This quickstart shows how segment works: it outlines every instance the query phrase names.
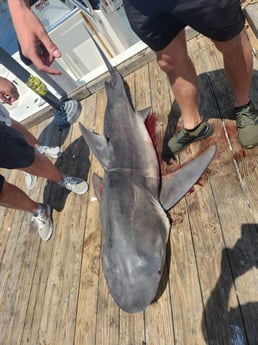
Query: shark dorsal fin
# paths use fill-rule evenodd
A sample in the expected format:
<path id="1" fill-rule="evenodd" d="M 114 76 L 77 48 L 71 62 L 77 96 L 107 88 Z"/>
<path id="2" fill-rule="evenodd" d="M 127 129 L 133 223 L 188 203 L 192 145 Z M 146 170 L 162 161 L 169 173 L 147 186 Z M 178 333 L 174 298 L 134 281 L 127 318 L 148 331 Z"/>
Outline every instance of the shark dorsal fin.
<path id="1" fill-rule="evenodd" d="M 160 197 L 160 202 L 165 210 L 171 209 L 192 187 L 199 179 L 210 163 L 214 156 L 216 151 L 216 145 L 211 145 L 209 148 L 190 162 L 172 174 L 162 178 Z"/>
<path id="2" fill-rule="evenodd" d="M 152 107 L 148 107 L 146 108 L 141 110 L 137 110 L 137 114 L 141 117 L 139 118 L 142 118 L 143 122 L 145 122 L 150 112 L 151 108 Z"/>

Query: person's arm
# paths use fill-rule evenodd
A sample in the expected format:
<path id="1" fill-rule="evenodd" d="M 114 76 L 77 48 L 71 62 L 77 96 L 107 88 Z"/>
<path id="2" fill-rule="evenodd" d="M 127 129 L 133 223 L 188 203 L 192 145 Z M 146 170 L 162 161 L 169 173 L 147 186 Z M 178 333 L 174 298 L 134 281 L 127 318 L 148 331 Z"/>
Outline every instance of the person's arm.
<path id="1" fill-rule="evenodd" d="M 11 104 L 19 98 L 19 94 L 17 89 L 15 85 L 13 83 L 6 79 L 2 77 L 0 77 L 0 98 L 3 102 L 11 105 Z"/>
<path id="2" fill-rule="evenodd" d="M 52 74 L 60 74 L 60 71 L 52 68 L 50 66 L 54 59 L 60 57 L 61 53 L 53 42 L 50 38 L 41 22 L 37 17 L 31 10 L 29 5 L 29 1 L 25 0 L 8 0 L 8 4 L 14 27 L 16 32 L 17 38 L 21 47 L 22 54 L 32 61 L 38 70 L 41 71 Z"/>

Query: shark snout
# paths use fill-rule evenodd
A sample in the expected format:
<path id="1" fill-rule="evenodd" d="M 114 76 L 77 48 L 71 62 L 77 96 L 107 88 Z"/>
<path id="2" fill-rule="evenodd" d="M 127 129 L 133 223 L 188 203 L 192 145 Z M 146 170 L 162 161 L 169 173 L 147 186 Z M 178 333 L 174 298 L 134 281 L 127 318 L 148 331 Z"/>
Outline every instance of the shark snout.
<path id="1" fill-rule="evenodd" d="M 142 311 L 152 303 L 156 296 L 161 277 L 161 273 L 163 269 L 160 265 L 160 259 L 158 263 L 153 262 L 151 257 L 141 258 L 137 261 L 137 265 L 134 261 L 134 267 L 129 267 L 131 263 L 126 262 L 124 267 L 119 266 L 119 273 L 108 271 L 106 278 L 107 283 L 111 292 L 113 298 L 119 306 L 120 308 L 129 313 L 134 313 Z"/>

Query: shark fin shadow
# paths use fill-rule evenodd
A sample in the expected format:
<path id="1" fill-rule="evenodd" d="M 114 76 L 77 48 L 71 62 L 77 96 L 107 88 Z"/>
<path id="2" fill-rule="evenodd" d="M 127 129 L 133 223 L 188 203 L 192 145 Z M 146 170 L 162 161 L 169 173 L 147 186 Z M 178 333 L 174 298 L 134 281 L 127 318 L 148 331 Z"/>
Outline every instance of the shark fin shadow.
<path id="1" fill-rule="evenodd" d="M 168 164 L 171 164 L 171 161 L 176 160 L 176 156 L 173 154 L 169 148 L 168 143 L 169 141 L 176 131 L 178 127 L 178 124 L 180 116 L 180 111 L 176 102 L 174 102 L 168 115 L 168 117 L 167 126 L 165 131 L 164 136 L 161 153 L 161 159 Z"/>
<path id="2" fill-rule="evenodd" d="M 90 167 L 90 163 L 89 156 L 90 152 L 88 147 L 85 142 L 82 136 L 80 137 L 70 144 L 70 146 L 66 149 L 61 157 L 57 159 L 55 166 L 66 175 L 72 176 L 79 177 L 87 181 L 87 179 Z M 70 192 L 65 188 L 60 187 L 59 185 L 53 182 L 48 181 L 45 188 L 43 196 L 44 203 L 48 203 L 51 207 L 59 212 L 63 210 L 67 197 Z"/>
<path id="3" fill-rule="evenodd" d="M 39 141 L 41 145 L 54 146 L 62 146 L 66 139 L 70 131 L 71 127 L 64 129 L 60 131 L 58 127 L 54 122 L 54 119 L 48 126 L 43 129 L 38 138 Z"/>

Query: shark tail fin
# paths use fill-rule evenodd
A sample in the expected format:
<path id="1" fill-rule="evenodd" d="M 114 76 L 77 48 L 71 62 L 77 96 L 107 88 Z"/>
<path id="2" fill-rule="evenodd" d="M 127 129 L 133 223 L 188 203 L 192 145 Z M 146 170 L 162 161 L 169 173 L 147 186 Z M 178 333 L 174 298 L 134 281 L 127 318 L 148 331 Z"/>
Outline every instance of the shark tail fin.
<path id="1" fill-rule="evenodd" d="M 171 209 L 176 203 L 180 201 L 183 197 L 192 187 L 199 179 L 208 166 L 212 160 L 215 154 L 216 150 L 216 145 L 211 145 L 208 149 L 180 169 L 170 175 L 163 177 L 161 184 L 160 202 L 165 210 Z"/>

